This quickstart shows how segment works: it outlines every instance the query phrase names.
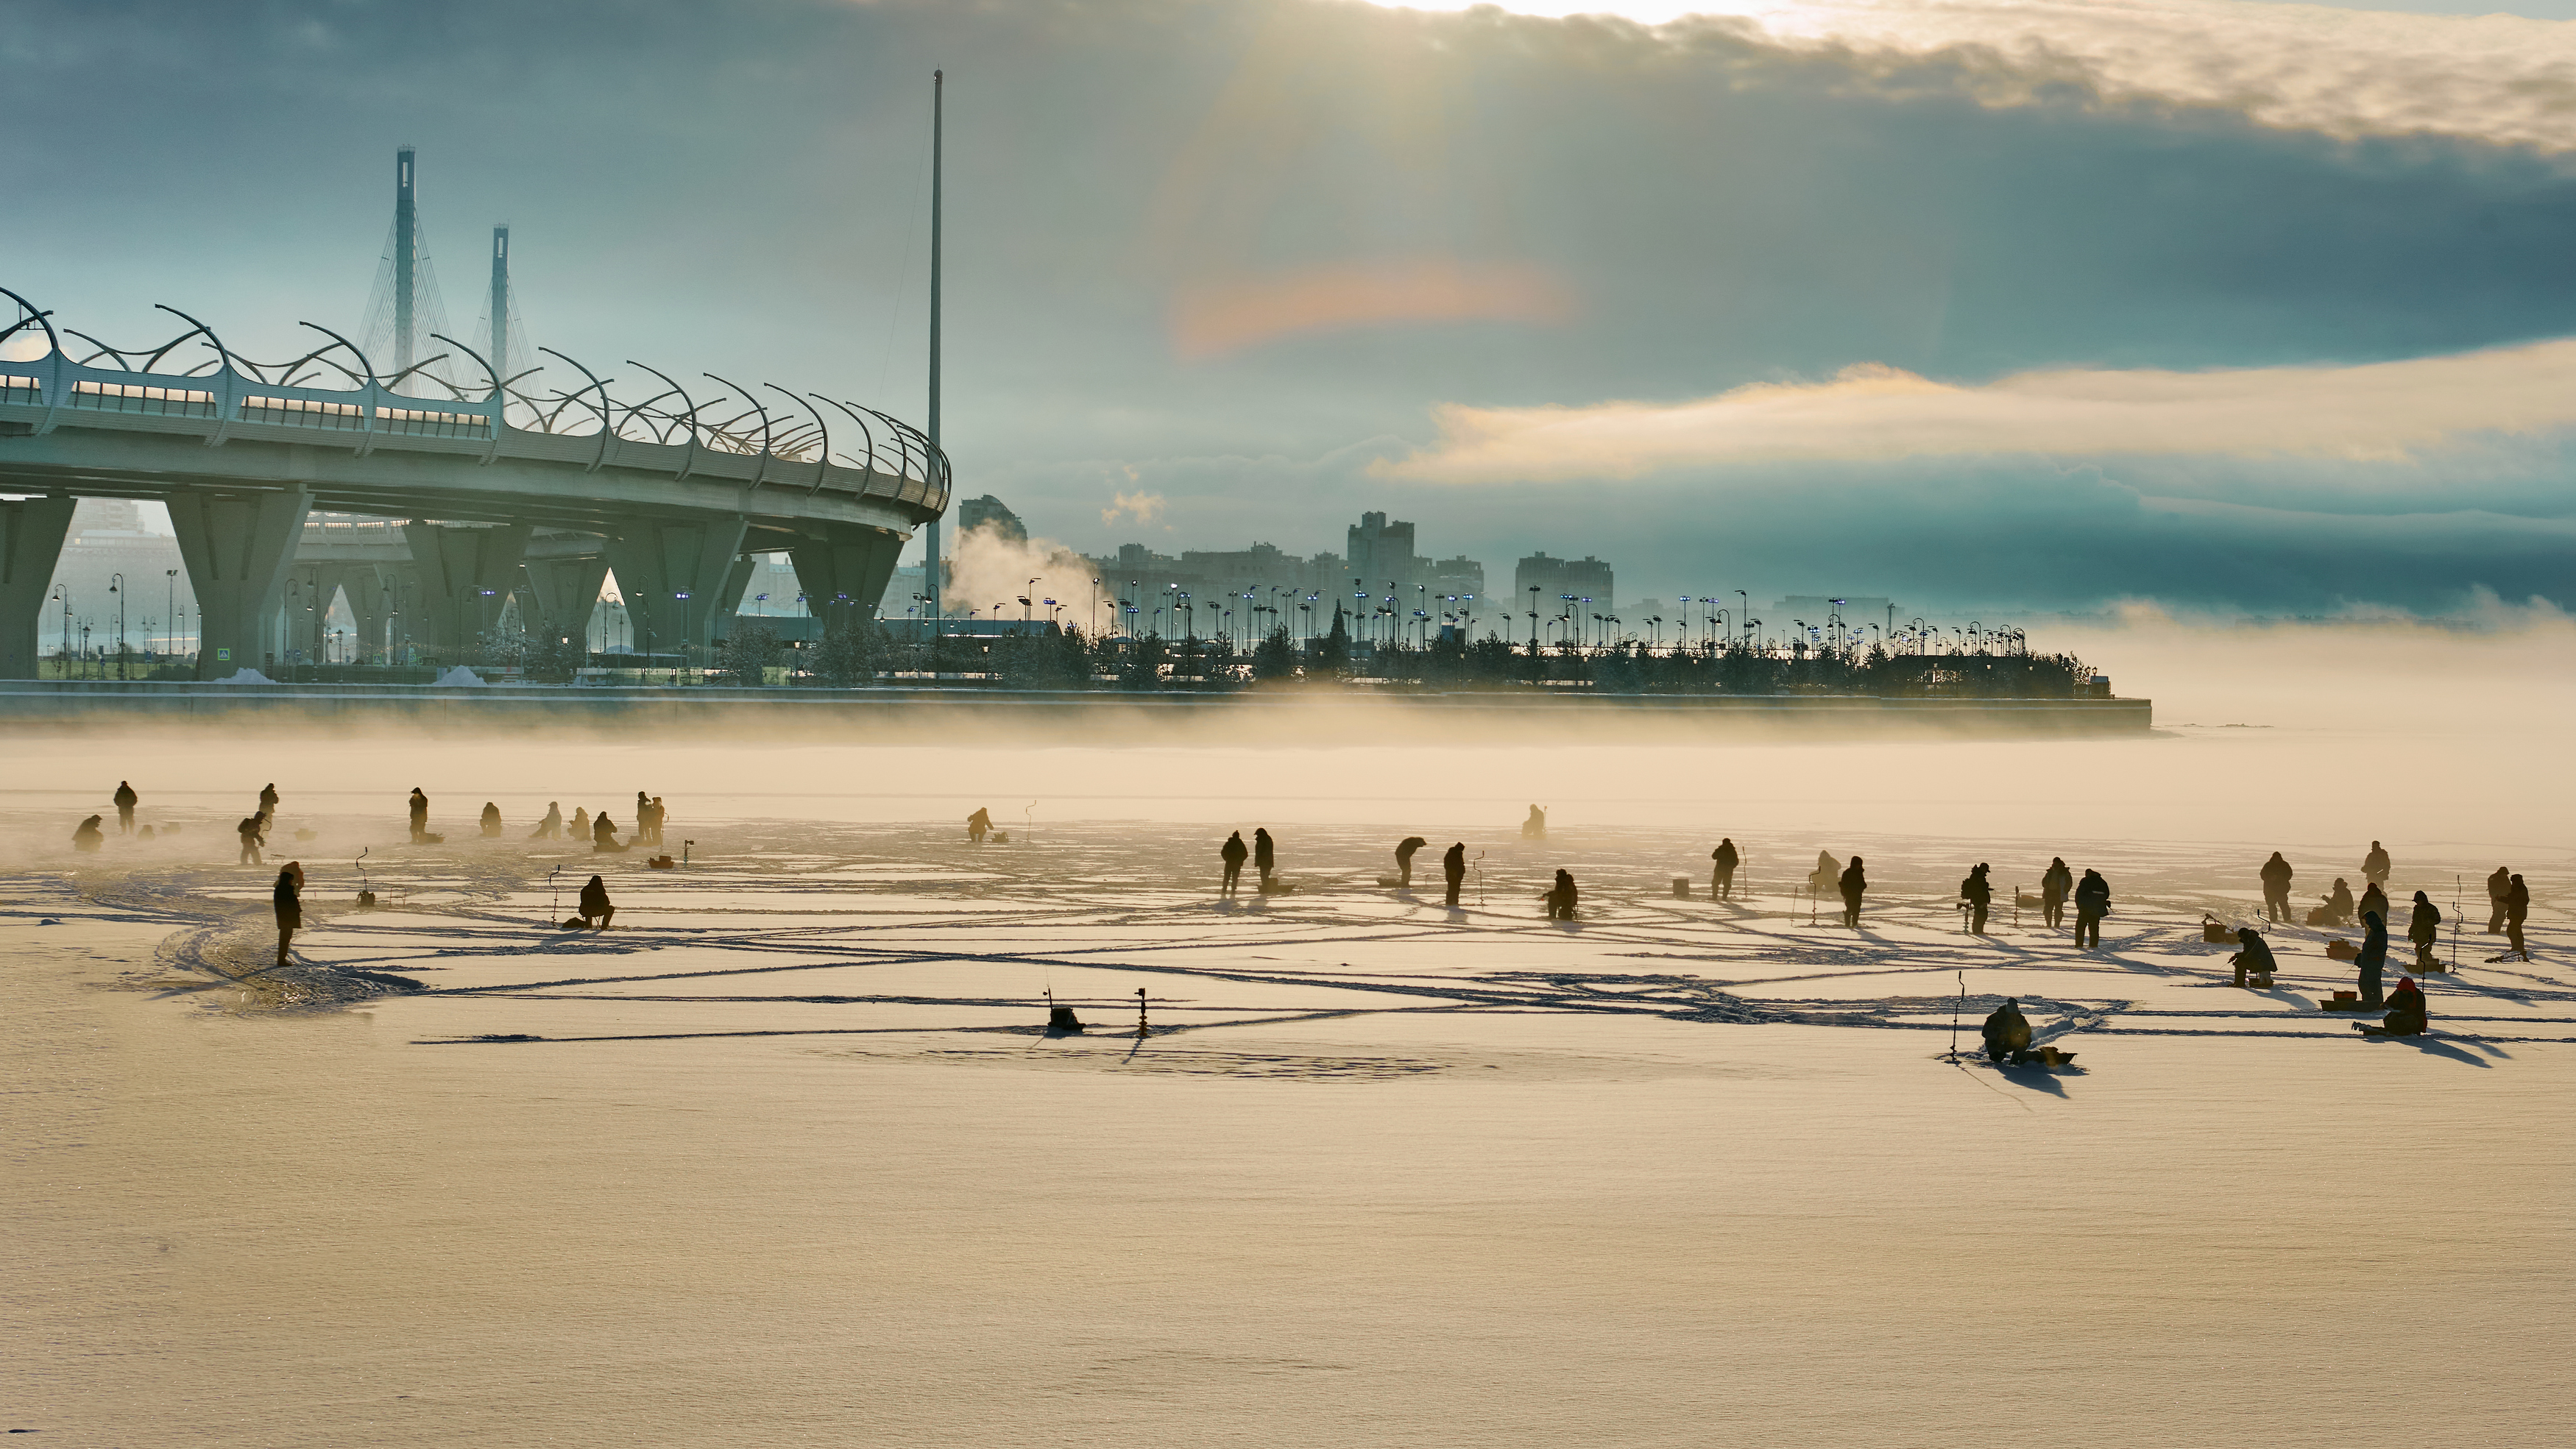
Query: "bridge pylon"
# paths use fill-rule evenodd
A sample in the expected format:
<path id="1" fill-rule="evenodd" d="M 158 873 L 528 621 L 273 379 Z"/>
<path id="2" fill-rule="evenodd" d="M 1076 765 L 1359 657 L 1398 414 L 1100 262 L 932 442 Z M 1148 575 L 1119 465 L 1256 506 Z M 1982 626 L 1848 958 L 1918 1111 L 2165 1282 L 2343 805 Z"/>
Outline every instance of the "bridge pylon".
<path id="1" fill-rule="evenodd" d="M 201 642 L 194 677 L 214 681 L 269 664 L 276 647 L 270 633 L 284 603 L 284 584 L 313 499 L 300 487 L 242 494 L 188 486 L 170 491 L 166 501 L 201 618 Z"/>
<path id="2" fill-rule="evenodd" d="M 38 650 L 47 593 L 77 500 L 67 494 L 0 501 L 0 679 L 35 679 L 38 674 Z"/>

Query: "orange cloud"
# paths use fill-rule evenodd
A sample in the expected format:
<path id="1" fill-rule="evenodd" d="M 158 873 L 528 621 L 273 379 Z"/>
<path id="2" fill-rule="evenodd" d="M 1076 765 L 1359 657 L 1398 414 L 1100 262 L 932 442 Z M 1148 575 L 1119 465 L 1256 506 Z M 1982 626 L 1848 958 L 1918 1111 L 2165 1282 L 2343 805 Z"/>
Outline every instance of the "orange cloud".
<path id="1" fill-rule="evenodd" d="M 1568 320 L 1576 311 L 1571 290 L 1551 273 L 1529 264 L 1460 262 L 1442 257 L 1340 264 L 1187 285 L 1175 292 L 1170 313 L 1171 342 L 1185 360 L 1218 356 L 1286 336 L 1404 323 L 1482 321 L 1556 323 Z"/>

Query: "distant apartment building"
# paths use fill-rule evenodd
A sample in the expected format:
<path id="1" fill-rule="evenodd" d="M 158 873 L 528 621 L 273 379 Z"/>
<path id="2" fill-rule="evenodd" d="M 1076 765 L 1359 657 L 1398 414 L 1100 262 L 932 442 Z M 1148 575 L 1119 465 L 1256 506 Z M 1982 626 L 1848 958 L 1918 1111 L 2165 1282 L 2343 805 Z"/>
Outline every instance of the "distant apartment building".
<path id="1" fill-rule="evenodd" d="M 982 527 L 990 527 L 1001 537 L 1013 542 L 1025 542 L 1029 534 L 1022 520 L 995 496 L 988 494 L 960 503 L 955 510 L 956 530 L 960 536 Z"/>
<path id="2" fill-rule="evenodd" d="M 1589 601 L 1588 610 L 1606 613 L 1615 608 L 1612 566 L 1589 555 L 1580 560 L 1558 559 L 1541 552 L 1522 558 L 1516 566 L 1514 595 L 1520 610 L 1526 612 L 1529 595 L 1534 586 L 1539 592 L 1539 608 L 1543 615 L 1557 612 L 1565 595 Z"/>

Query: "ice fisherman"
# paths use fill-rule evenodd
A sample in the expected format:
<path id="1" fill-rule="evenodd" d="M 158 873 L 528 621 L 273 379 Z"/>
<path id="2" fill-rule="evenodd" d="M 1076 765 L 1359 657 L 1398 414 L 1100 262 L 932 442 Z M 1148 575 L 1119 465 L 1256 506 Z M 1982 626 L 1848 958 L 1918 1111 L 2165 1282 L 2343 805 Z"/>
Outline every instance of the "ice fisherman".
<path id="1" fill-rule="evenodd" d="M 530 839 L 561 839 L 564 829 L 564 820 L 559 807 L 559 802 L 549 801 L 547 813 L 538 824 Z"/>
<path id="2" fill-rule="evenodd" d="M 2511 876 L 2506 902 L 2506 924 L 2510 951 L 2526 962 L 2531 961 L 2524 936 L 2524 928 L 2530 904 L 2530 893 L 2522 875 L 2517 873 Z"/>
<path id="3" fill-rule="evenodd" d="M 2030 1047 L 2032 1038 L 2030 1025 L 2018 1006 L 2017 999 L 2010 998 L 1986 1018 L 1983 1027 L 1984 1046 L 1991 1061 L 2000 1064 Z"/>
<path id="4" fill-rule="evenodd" d="M 1456 842 L 1443 854 L 1442 863 L 1446 887 L 1445 904 L 1454 909 L 1460 905 L 1460 894 L 1467 867 L 1463 842 Z"/>
<path id="5" fill-rule="evenodd" d="M 1399 886 L 1410 888 L 1411 880 L 1412 861 L 1416 853 L 1427 845 L 1427 840 L 1418 836 L 1408 836 L 1395 846 L 1395 856 L 1399 871 Z"/>
<path id="6" fill-rule="evenodd" d="M 622 852 L 629 849 L 629 845 L 619 841 L 613 819 L 603 812 L 594 818 L 592 829 L 593 848 L 595 852 Z"/>
<path id="7" fill-rule="evenodd" d="M 2391 859 L 2379 840 L 2372 840 L 2371 846 L 2362 863 L 2362 872 L 2367 883 L 2384 886 L 2391 871 Z"/>
<path id="8" fill-rule="evenodd" d="M 1547 830 L 1546 813 L 1539 805 L 1533 803 L 1529 807 L 1529 813 L 1521 827 L 1521 834 L 1523 839 L 1545 839 Z"/>
<path id="9" fill-rule="evenodd" d="M 101 826 L 103 815 L 93 814 L 82 821 L 76 828 L 72 841 L 75 849 L 82 852 L 98 852 L 103 845 L 104 835 Z"/>
<path id="10" fill-rule="evenodd" d="M 242 818 L 236 828 L 241 847 L 236 864 L 259 865 L 263 863 L 259 848 L 263 844 L 266 821 L 264 816 L 255 814 Z"/>
<path id="11" fill-rule="evenodd" d="M 2098 870 L 2086 870 L 2083 879 L 2075 883 L 2075 950 L 2088 951 L 2102 944 L 2102 918 L 2111 914 L 2111 885 Z"/>
<path id="12" fill-rule="evenodd" d="M 2410 918 L 2408 938 L 2416 947 L 2418 970 L 2438 965 L 2433 954 L 2439 935 L 2441 914 L 2425 893 L 2420 890 L 2414 893 L 2414 903 Z"/>
<path id="13" fill-rule="evenodd" d="M 2041 880 L 2044 923 L 2051 928 L 2062 927 L 2064 904 L 2076 886 L 2071 870 L 2061 857 L 2053 857 Z"/>
<path id="14" fill-rule="evenodd" d="M 2356 906 L 2347 882 L 2344 878 L 2336 877 L 2330 892 L 2323 900 L 2316 924 L 2328 926 L 2347 926 L 2352 923 Z"/>
<path id="15" fill-rule="evenodd" d="M 567 829 L 567 836 L 571 839 L 588 839 L 590 830 L 590 820 L 586 807 L 577 806 Z"/>
<path id="16" fill-rule="evenodd" d="M 1990 865 L 1982 862 L 1973 867 L 1961 883 L 1959 890 L 1960 898 L 1969 905 L 1971 918 L 1969 929 L 1971 934 L 1984 934 L 1991 904 L 1992 891 L 1989 879 Z"/>
<path id="17" fill-rule="evenodd" d="M 1549 919 L 1572 921 L 1579 899 L 1579 892 L 1575 881 L 1568 870 L 1560 867 L 1555 872 L 1553 887 L 1543 897 Z"/>
<path id="18" fill-rule="evenodd" d="M 505 828 L 502 815 L 496 803 L 487 801 L 480 815 L 480 831 L 484 837 L 498 837 L 502 835 Z"/>
<path id="19" fill-rule="evenodd" d="M 1253 861 L 1262 887 L 1266 890 L 1271 884 L 1276 865 L 1276 853 L 1275 842 L 1266 828 L 1256 828 L 1254 840 Z"/>
<path id="20" fill-rule="evenodd" d="M 1231 833 L 1220 849 L 1223 872 L 1220 895 L 1231 897 L 1238 893 L 1240 875 L 1249 852 L 1239 830 Z"/>
<path id="21" fill-rule="evenodd" d="M 292 936 L 301 925 L 300 890 L 305 877 L 299 862 L 290 861 L 281 869 L 273 886 L 273 908 L 278 934 L 276 966 L 288 965 L 288 951 Z"/>
<path id="22" fill-rule="evenodd" d="M 2384 917 L 2371 912 L 2363 917 L 2365 939 L 2355 959 L 2360 998 L 2365 1005 L 2376 1006 L 2382 1003 L 2382 976 L 2389 949 L 2389 940 Z"/>
<path id="23" fill-rule="evenodd" d="M 1837 886 L 1844 902 L 1844 925 L 1855 929 L 1859 928 L 1861 911 L 1867 884 L 1862 857 L 1855 855 L 1837 879 Z"/>
<path id="24" fill-rule="evenodd" d="M 119 817 L 121 833 L 130 833 L 134 827 L 134 812 L 140 798 L 128 782 L 121 780 L 112 798 Z"/>
<path id="25" fill-rule="evenodd" d="M 273 821 L 281 798 L 276 790 L 275 786 L 273 782 L 263 786 L 259 796 L 259 813 Z"/>
<path id="26" fill-rule="evenodd" d="M 2385 920 L 2389 914 L 2388 898 L 2378 882 L 2368 882 L 2357 906 L 2354 919 L 2358 920 L 2359 913 L 2376 912 Z"/>
<path id="27" fill-rule="evenodd" d="M 2512 874 L 2507 867 L 2501 865 L 2485 880 L 2491 903 L 2491 914 L 2485 934 L 2497 934 L 2501 932 L 2506 912 L 2506 899 L 2510 891 Z"/>
<path id="28" fill-rule="evenodd" d="M 970 842 L 980 844 L 993 829 L 987 808 L 981 806 L 966 818 L 965 827 Z"/>
<path id="29" fill-rule="evenodd" d="M 1815 868 L 1811 871 L 1807 879 L 1811 895 L 1817 897 L 1837 890 L 1842 864 L 1828 852 L 1820 850 Z"/>
<path id="30" fill-rule="evenodd" d="M 614 913 L 614 908 L 606 891 L 602 876 L 594 874 L 581 889 L 578 900 L 578 917 L 593 930 L 607 930 Z"/>
<path id="31" fill-rule="evenodd" d="M 422 842 L 426 836 L 429 805 L 428 798 L 420 788 L 415 786 L 408 799 L 409 835 L 414 843 Z"/>
<path id="32" fill-rule="evenodd" d="M 1730 899 L 1734 875 L 1741 863 L 1740 853 L 1730 837 L 1723 837 L 1710 856 L 1713 862 L 1711 884 L 1712 894 L 1721 899 Z"/>
<path id="33" fill-rule="evenodd" d="M 2358 1021 L 2352 1024 L 2364 1037 L 2421 1035 L 2429 1029 L 2428 1003 L 2419 985 L 2410 977 L 2402 977 L 2396 988 L 2389 994 L 2387 1011 L 2380 1026 L 2374 1027 Z"/>
<path id="34" fill-rule="evenodd" d="M 2234 985 L 2238 988 L 2269 988 L 2276 963 L 2275 958 L 2261 933 L 2250 927 L 2240 927 L 2236 933 L 2241 949 L 2230 957 L 2230 963 L 2234 968 Z M 2385 948 L 2383 934 L 2381 938 L 2383 957 Z"/>
<path id="35" fill-rule="evenodd" d="M 2270 921 L 2278 923 L 2288 919 L 2291 913 L 2289 893 L 2293 876 L 2292 868 L 2279 851 L 2275 851 L 2260 869 L 2259 874 L 2263 889 L 2264 909 Z"/>

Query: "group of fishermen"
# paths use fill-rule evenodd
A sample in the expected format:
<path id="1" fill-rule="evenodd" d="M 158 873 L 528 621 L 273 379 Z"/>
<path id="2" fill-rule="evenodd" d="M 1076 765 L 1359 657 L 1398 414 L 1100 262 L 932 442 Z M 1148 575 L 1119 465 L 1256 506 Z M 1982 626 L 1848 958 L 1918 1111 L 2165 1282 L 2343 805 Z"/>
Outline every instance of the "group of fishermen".
<path id="1" fill-rule="evenodd" d="M 2390 915 L 2386 884 L 2392 870 L 2392 860 L 2381 842 L 2374 840 L 2360 867 L 2366 889 L 2356 901 L 2345 878 L 2337 877 L 2321 904 L 2307 913 L 2306 924 L 2315 927 L 2353 927 L 2358 920 L 2367 931 L 2375 918 L 2383 935 Z M 2484 880 L 2492 911 L 2484 932 L 2508 936 L 2508 954 L 2530 961 L 2524 930 L 2530 906 L 2530 891 L 2522 876 L 2501 865 Z M 2259 869 L 2267 919 L 2277 924 L 2291 915 L 2289 894 L 2295 871 L 2277 850 Z M 2423 890 L 2414 891 L 2407 938 L 2417 947 L 2419 969 L 2435 966 L 2433 951 L 2442 915 Z"/>
<path id="2" fill-rule="evenodd" d="M 634 810 L 636 829 L 631 839 L 621 840 L 613 818 L 604 810 L 595 817 L 578 805 L 568 826 L 557 801 L 549 801 L 546 813 L 528 837 L 533 840 L 589 839 L 595 852 L 625 852 L 635 845 L 661 845 L 668 810 L 661 797 L 638 790 Z M 429 799 L 419 787 L 415 787 L 408 800 L 409 831 L 413 843 L 437 843 L 444 838 L 428 831 Z M 487 838 L 501 837 L 507 829 L 497 803 L 487 802 L 480 813 L 480 833 Z"/>

